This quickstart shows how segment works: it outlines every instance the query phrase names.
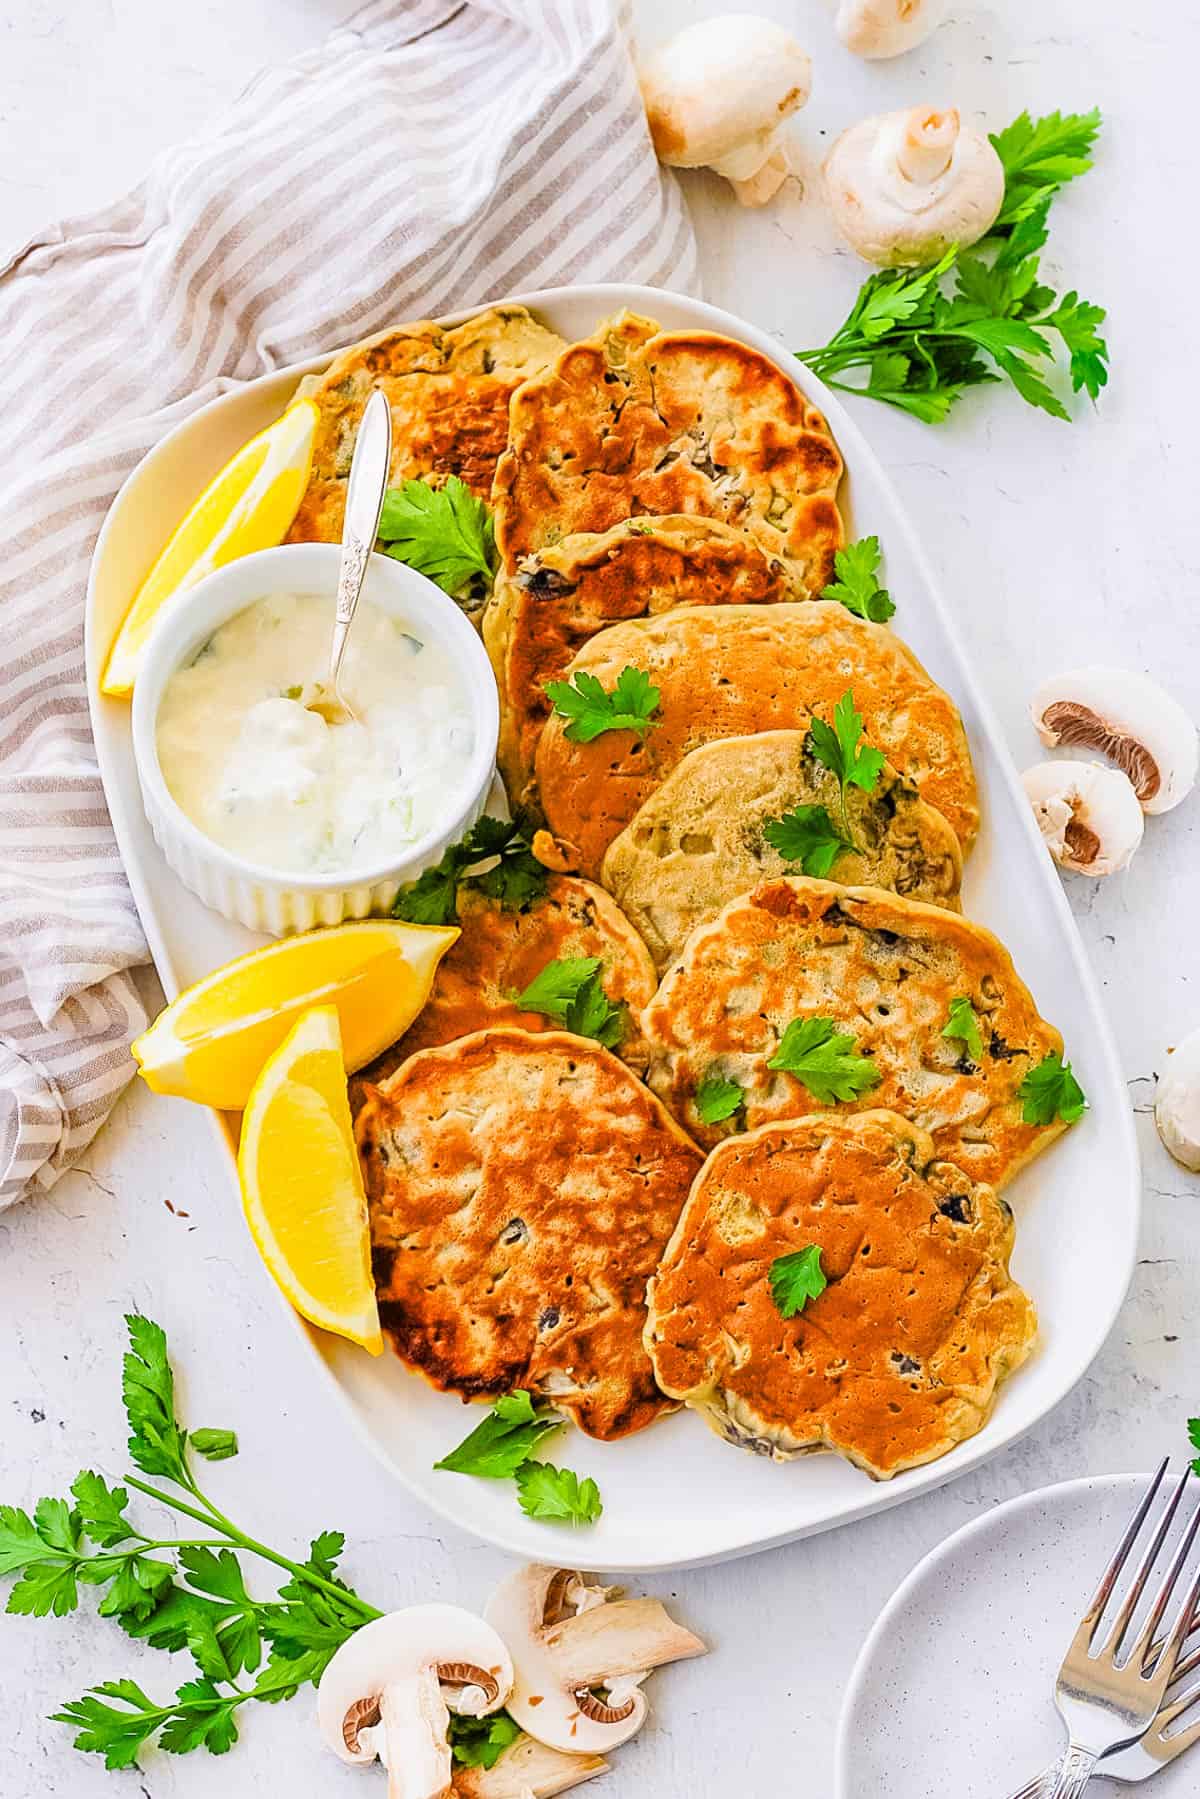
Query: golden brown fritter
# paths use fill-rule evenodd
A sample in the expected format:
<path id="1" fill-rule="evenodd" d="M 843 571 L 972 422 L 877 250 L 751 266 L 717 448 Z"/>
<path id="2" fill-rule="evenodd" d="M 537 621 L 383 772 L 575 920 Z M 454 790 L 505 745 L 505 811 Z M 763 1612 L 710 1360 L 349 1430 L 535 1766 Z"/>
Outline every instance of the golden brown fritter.
<path id="1" fill-rule="evenodd" d="M 523 1388 L 555 1402 L 589 1435 L 609 1440 L 643 1428 L 671 1406 L 656 1388 L 643 1342 L 646 1288 L 703 1157 L 661 1104 L 621 1062 L 593 1042 L 565 1033 L 497 1028 L 412 1056 L 383 1086 L 370 1089 L 356 1128 L 370 1212 L 375 1279 L 382 1325 L 397 1354 L 437 1386 L 476 1399 Z"/>
<path id="2" fill-rule="evenodd" d="M 824 1018 L 855 1038 L 855 1053 L 870 1058 L 881 1078 L 874 1087 L 839 1105 L 839 1112 L 886 1106 L 929 1131 L 939 1155 L 999 1187 L 1062 1132 L 1065 1124 L 1027 1125 L 1017 1091 L 1028 1071 L 1063 1046 L 1058 1030 L 1041 1018 L 1006 949 L 991 932 L 953 913 L 871 888 L 844 888 L 825 881 L 783 878 L 762 883 L 694 932 L 642 1017 L 650 1050 L 649 1083 L 701 1142 L 711 1146 L 731 1127 L 704 1124 L 695 1109 L 695 1093 L 704 1079 L 717 1073 L 742 1085 L 747 1128 L 826 1109 L 796 1075 L 767 1067 L 793 1019 Z M 961 1039 L 944 1037 L 951 1000 L 967 998 L 978 1020 L 983 1052 L 976 1062 Z"/>
<path id="3" fill-rule="evenodd" d="M 569 739 L 564 718 L 552 714 L 538 739 L 535 766 L 541 805 L 551 832 L 578 846 L 580 872 L 598 879 L 605 851 L 650 795 L 690 751 L 711 740 L 772 730 L 805 728 L 812 714 L 831 721 L 837 701 L 849 689 L 864 720 L 865 737 L 946 817 L 966 852 L 978 829 L 978 803 L 969 747 L 956 706 L 891 630 L 858 618 L 834 600 L 796 605 L 686 608 L 609 627 L 587 642 L 569 665 L 570 677 L 586 669 L 610 692 L 627 664 L 645 671 L 660 693 L 659 711 L 642 739 L 630 730 L 609 730 L 586 743 Z"/>
<path id="4" fill-rule="evenodd" d="M 543 896 L 521 909 L 506 909 L 476 890 L 460 886 L 456 912 L 461 934 L 439 963 L 430 997 L 405 1036 L 351 1081 L 352 1107 L 360 1107 L 366 1084 L 381 1084 L 410 1055 L 486 1028 L 509 1024 L 532 1033 L 557 1027 L 539 1013 L 519 1010 L 514 1002 L 550 960 L 572 958 L 601 959 L 601 981 L 608 999 L 628 1006 L 625 1033 L 615 1052 L 630 1065 L 644 1071 L 648 1052 L 638 1024 L 641 1011 L 656 990 L 657 977 L 645 943 L 604 889 L 574 876 L 549 876 Z"/>
<path id="5" fill-rule="evenodd" d="M 625 619 L 655 615 L 681 605 L 759 604 L 806 598 L 783 562 L 767 553 L 748 533 L 714 518 L 675 515 L 625 520 L 603 534 L 582 533 L 529 555 L 514 576 L 501 573 L 484 617 L 483 634 L 500 687 L 502 718 L 498 758 L 512 806 L 525 811 L 537 809 L 532 774 L 537 737 L 551 709 L 544 683 L 561 677 L 580 646 L 605 627 Z"/>
<path id="6" fill-rule="evenodd" d="M 741 342 L 704 331 L 663 331 L 651 320 L 624 313 L 600 324 L 592 337 L 567 347 L 544 372 L 523 384 L 511 401 L 509 448 L 498 465 L 494 495 L 498 544 L 506 571 L 517 572 L 523 558 L 578 532 L 602 532 L 633 515 L 690 513 L 722 519 L 749 531 L 772 558 L 781 559 L 804 594 L 818 594 L 832 577 L 834 553 L 844 540 L 836 496 L 844 465 L 824 419 L 780 365 Z"/>
<path id="7" fill-rule="evenodd" d="M 1036 1334 L 1035 1308 L 1007 1271 L 1013 1236 L 1012 1213 L 995 1192 L 936 1155 L 929 1135 L 892 1112 L 871 1111 L 845 1118 L 826 1113 L 763 1128 L 724 1143 L 705 1163 L 649 1291 L 646 1340 L 661 1387 L 696 1410 L 726 1440 L 781 1461 L 827 1447 L 880 1480 L 937 1458 L 980 1429 L 990 1413 L 998 1383 L 1028 1357 Z M 770 1273 L 775 1260 L 817 1246 L 828 1287 L 793 1317 L 784 1318 L 772 1295 Z"/>
<path id="8" fill-rule="evenodd" d="M 369 395 L 377 386 L 387 393 L 392 416 L 391 483 L 420 477 L 436 487 L 455 474 L 480 498 L 488 499 L 497 462 L 507 442 L 509 396 L 524 379 L 542 369 L 562 347 L 562 341 L 518 305 L 486 309 L 462 324 L 448 328 L 428 319 L 389 329 L 339 353 L 326 371 L 305 389 L 320 410 L 310 480 L 287 540 L 338 542 L 341 537 L 347 479 L 359 421 Z"/>
<path id="9" fill-rule="evenodd" d="M 884 888 L 910 898 L 960 911 L 961 851 L 950 825 L 886 764 L 870 794 L 855 786 L 847 788 L 844 820 L 837 778 L 811 754 L 805 732 L 777 731 L 717 740 L 690 752 L 645 802 L 605 855 L 602 880 L 645 940 L 660 972 L 681 953 L 691 930 L 767 877 L 803 872 L 767 840 L 764 829 L 798 807 L 824 807 L 828 826 L 854 845 L 840 850 L 826 872 L 829 879 Z"/>

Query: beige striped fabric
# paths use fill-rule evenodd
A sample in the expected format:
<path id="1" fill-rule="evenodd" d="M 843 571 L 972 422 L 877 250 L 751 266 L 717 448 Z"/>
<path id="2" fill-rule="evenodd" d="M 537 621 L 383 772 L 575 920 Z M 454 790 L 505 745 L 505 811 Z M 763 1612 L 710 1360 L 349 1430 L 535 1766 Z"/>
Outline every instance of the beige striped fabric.
<path id="1" fill-rule="evenodd" d="M 434 314 L 529 287 L 612 278 L 687 289 L 695 285 L 695 248 L 678 191 L 653 158 L 630 59 L 626 19 L 611 0 L 374 0 L 317 50 L 259 77 L 213 130 L 164 155 L 138 190 L 103 213 L 42 232 L 0 266 L 0 396 L 6 425 L 0 492 L 5 541 L 0 570 L 0 1206 L 55 1179 L 89 1143 L 133 1071 L 127 1046 L 146 1019 L 129 971 L 148 954 L 107 818 L 89 727 L 83 661 L 83 614 L 89 557 L 106 510 L 126 474 L 170 427 L 211 397 L 270 368 L 330 350 L 406 317 Z"/>

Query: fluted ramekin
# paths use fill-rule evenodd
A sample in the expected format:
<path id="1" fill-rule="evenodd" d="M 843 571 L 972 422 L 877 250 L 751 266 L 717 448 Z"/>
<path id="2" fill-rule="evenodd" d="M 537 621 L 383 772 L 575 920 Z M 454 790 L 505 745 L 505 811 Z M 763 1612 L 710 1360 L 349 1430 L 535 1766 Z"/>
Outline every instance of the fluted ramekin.
<path id="1" fill-rule="evenodd" d="M 415 843 L 401 861 L 359 866 L 315 877 L 254 864 L 213 841 L 177 806 L 163 775 L 157 751 L 157 716 L 166 685 L 177 669 L 189 662 L 222 624 L 256 601 L 274 593 L 318 594 L 328 599 L 332 627 L 340 548 L 329 544 L 295 544 L 259 552 L 226 565 L 167 603 L 156 620 L 135 685 L 132 715 L 133 745 L 145 810 L 155 838 L 169 866 L 206 905 L 254 930 L 282 935 L 388 910 L 402 886 L 435 864 L 482 814 L 493 776 L 499 723 L 496 683 L 482 641 L 452 600 L 433 583 L 406 565 L 377 553 L 369 559 L 362 600 L 410 623 L 418 633 L 436 640 L 454 662 L 466 691 L 475 731 L 468 769 L 452 787 L 456 796 L 436 830 Z"/>

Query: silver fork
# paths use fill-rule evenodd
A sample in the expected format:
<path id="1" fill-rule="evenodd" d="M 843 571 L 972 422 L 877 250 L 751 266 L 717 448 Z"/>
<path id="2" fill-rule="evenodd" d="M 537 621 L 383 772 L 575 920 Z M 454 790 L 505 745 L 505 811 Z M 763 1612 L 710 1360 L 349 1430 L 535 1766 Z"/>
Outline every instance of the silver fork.
<path id="1" fill-rule="evenodd" d="M 1100 1621 L 1161 1486 L 1168 1464 L 1165 1459 L 1134 1515 L 1067 1651 L 1056 1684 L 1055 1701 L 1069 1731 L 1069 1746 L 1059 1764 L 1013 1795 L 1013 1799 L 1078 1799 L 1103 1757 L 1102 1774 L 1139 1779 L 1146 1773 L 1125 1774 L 1120 1764 L 1128 1758 L 1155 1771 L 1200 1738 L 1200 1726 L 1169 1736 L 1170 1728 L 1194 1703 L 1200 1688 L 1164 1705 L 1169 1685 L 1200 1663 L 1200 1653 L 1182 1665 L 1178 1659 L 1200 1595 L 1200 1573 L 1195 1577 L 1164 1638 L 1156 1636 L 1200 1527 L 1200 1506 L 1194 1512 L 1144 1625 L 1127 1656 L 1119 1660 L 1129 1628 L 1189 1482 L 1187 1470 L 1177 1484 L 1103 1645 L 1093 1654 Z"/>

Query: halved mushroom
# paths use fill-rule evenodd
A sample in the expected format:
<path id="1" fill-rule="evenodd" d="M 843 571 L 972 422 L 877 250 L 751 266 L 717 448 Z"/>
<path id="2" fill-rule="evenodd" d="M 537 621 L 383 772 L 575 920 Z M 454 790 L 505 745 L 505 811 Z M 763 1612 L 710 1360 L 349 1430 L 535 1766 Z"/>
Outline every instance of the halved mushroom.
<path id="1" fill-rule="evenodd" d="M 761 206 L 775 194 L 791 170 L 781 129 L 784 120 L 807 101 L 811 84 L 811 63 L 805 52 L 785 28 L 755 14 L 735 13 L 699 21 L 664 42 L 645 59 L 640 71 L 641 90 L 655 151 L 662 163 L 687 168 L 707 166 L 728 179 L 744 205 Z"/>
<path id="2" fill-rule="evenodd" d="M 524 1734 L 503 1752 L 489 1770 L 481 1767 L 455 1769 L 452 1791 L 457 1799 L 546 1799 L 569 1790 L 608 1770 L 609 1764 L 599 1755 L 570 1754 L 552 1748 Z"/>
<path id="3" fill-rule="evenodd" d="M 1149 677 L 1141 673 L 1104 667 L 1090 667 L 1066 672 L 1047 681 L 1036 691 L 1031 706 L 1032 719 L 1044 744 L 1089 748 L 1109 758 L 1127 775 L 1145 812 L 1155 814 L 1172 809 L 1195 785 L 1199 748 L 1195 724 L 1176 700 Z"/>
<path id="4" fill-rule="evenodd" d="M 930 36 L 945 16 L 947 0 L 840 0 L 834 26 L 843 44 L 854 53 L 868 59 L 881 59 L 899 56 L 918 46 Z"/>
<path id="5" fill-rule="evenodd" d="M 322 1675 L 318 1691 L 318 1722 L 325 1741 L 344 1762 L 365 1766 L 378 1756 L 388 1768 L 388 1799 L 443 1799 L 451 1790 L 451 1752 L 447 1737 L 450 1709 L 471 1717 L 484 1717 L 504 1704 L 513 1682 L 512 1662 L 502 1639 L 481 1617 L 453 1605 L 429 1604 L 396 1611 L 363 1626 L 338 1649 Z"/>
<path id="6" fill-rule="evenodd" d="M 1176 1161 L 1190 1170 L 1200 1171 L 1200 1027 L 1191 1033 L 1171 1052 L 1157 1087 L 1155 1103 L 1155 1120 L 1163 1144 Z"/>
<path id="7" fill-rule="evenodd" d="M 505 1579 L 485 1608 L 485 1616 L 509 1645 L 515 1680 L 507 1703 L 509 1712 L 526 1732 L 552 1747 L 573 1752 L 605 1753 L 634 1735 L 646 1718 L 647 1705 L 639 1683 L 658 1665 L 707 1653 L 704 1642 L 672 1619 L 657 1599 L 619 1599 L 616 1589 L 589 1585 L 579 1572 L 533 1564 Z"/>
<path id="8" fill-rule="evenodd" d="M 1125 772 L 1101 764 L 1064 759 L 1046 762 L 1027 770 L 1022 779 L 1040 830 L 1054 860 L 1065 869 L 1091 876 L 1106 876 L 1127 866 L 1143 837 L 1144 820 L 1137 796 Z"/>
<path id="9" fill-rule="evenodd" d="M 852 248 L 866 260 L 884 267 L 924 266 L 935 262 L 952 246 L 966 247 L 984 236 L 994 222 L 1003 201 L 1005 178 L 1000 158 L 985 135 L 962 125 L 958 111 L 919 107 L 869 118 L 841 133 L 823 165 L 829 201 L 835 224 Z"/>

